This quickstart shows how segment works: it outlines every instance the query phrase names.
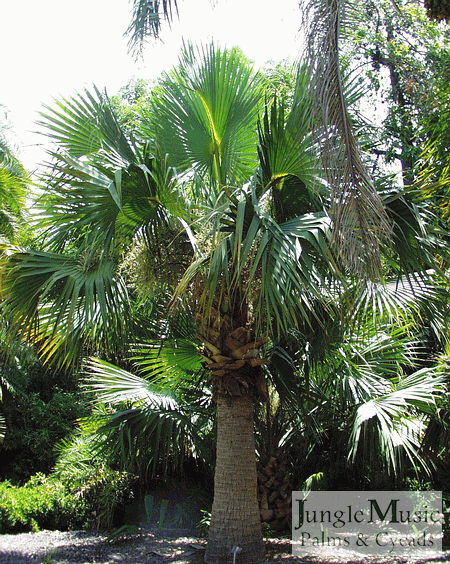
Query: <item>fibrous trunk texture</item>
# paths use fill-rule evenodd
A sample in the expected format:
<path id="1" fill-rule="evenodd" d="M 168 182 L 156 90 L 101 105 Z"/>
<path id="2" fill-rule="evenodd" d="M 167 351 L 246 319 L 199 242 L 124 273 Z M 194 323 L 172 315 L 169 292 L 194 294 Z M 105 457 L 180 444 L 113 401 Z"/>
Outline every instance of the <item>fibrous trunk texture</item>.
<path id="1" fill-rule="evenodd" d="M 217 399 L 217 457 L 215 475 L 215 490 L 208 544 L 204 560 L 209 564 L 261 564 L 264 560 L 264 545 L 262 537 L 261 522 L 257 496 L 257 482 L 253 420 L 253 401 L 249 396 L 223 397 Z"/>

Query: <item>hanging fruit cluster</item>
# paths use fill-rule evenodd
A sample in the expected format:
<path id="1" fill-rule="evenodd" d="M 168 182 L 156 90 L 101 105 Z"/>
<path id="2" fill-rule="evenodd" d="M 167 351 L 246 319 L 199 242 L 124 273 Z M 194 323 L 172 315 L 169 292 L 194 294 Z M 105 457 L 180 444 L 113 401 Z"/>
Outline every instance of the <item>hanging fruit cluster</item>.
<path id="1" fill-rule="evenodd" d="M 427 13 L 428 18 L 432 20 L 441 21 L 445 20 L 446 22 L 450 22 L 450 0 L 425 0 L 424 3 Z"/>

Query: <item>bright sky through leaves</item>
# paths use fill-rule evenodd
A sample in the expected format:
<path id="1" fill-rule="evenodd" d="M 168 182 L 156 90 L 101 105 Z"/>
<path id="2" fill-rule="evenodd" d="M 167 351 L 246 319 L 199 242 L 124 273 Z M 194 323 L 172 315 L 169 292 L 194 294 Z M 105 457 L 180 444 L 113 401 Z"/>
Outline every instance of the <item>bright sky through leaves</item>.
<path id="1" fill-rule="evenodd" d="M 50 104 L 52 97 L 68 96 L 95 83 L 99 89 L 106 88 L 111 96 L 132 77 L 153 78 L 176 63 L 183 39 L 208 41 L 214 39 L 227 46 L 239 45 L 247 56 L 260 66 L 269 60 L 295 59 L 299 50 L 297 37 L 301 16 L 297 0 L 278 0 L 275 9 L 273 2 L 263 0 L 179 0 L 180 22 L 176 19 L 170 30 L 166 27 L 159 42 L 150 41 L 145 51 L 143 60 L 136 63 L 127 52 L 127 41 L 123 35 L 131 19 L 131 6 L 128 0 L 79 0 L 75 4 L 58 0 L 23 0 L 19 2 L 3 1 L 0 10 L 1 23 L 0 46 L 2 56 L 2 78 L 0 82 L 0 103 L 7 107 L 15 135 L 14 142 L 22 146 L 20 157 L 29 169 L 43 159 L 43 152 L 32 146 L 43 140 L 29 133 L 35 129 L 34 122 L 43 103 Z"/>

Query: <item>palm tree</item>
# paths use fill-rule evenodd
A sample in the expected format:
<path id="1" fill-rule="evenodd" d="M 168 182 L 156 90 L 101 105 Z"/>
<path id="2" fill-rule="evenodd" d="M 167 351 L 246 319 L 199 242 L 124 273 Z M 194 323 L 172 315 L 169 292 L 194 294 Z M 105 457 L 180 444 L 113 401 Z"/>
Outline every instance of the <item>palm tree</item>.
<path id="1" fill-rule="evenodd" d="M 132 322 L 132 301 L 118 265 L 129 242 L 142 241 L 155 274 L 168 273 L 167 260 L 178 264 L 170 274 L 177 283 L 172 297 L 170 313 L 186 303 L 191 311 L 196 338 L 188 342 L 180 338 L 173 342 L 177 365 L 186 361 L 185 353 L 198 352 L 194 371 L 200 369 L 209 382 L 217 407 L 217 459 L 215 475 L 215 496 L 206 561 L 230 563 L 239 550 L 244 562 L 262 562 L 264 552 L 256 490 L 255 450 L 253 434 L 253 413 L 255 404 L 266 399 L 265 367 L 269 360 L 267 345 L 286 338 L 295 327 L 311 327 L 329 308 L 336 285 L 326 285 L 324 279 L 340 276 L 329 245 L 330 222 L 324 208 L 329 189 L 315 174 L 315 149 L 309 128 L 311 107 L 306 92 L 306 75 L 300 71 L 292 110 L 287 118 L 277 102 L 264 108 L 260 82 L 238 50 L 222 51 L 211 46 L 198 53 L 188 45 L 178 68 L 166 75 L 154 93 L 153 101 L 139 129 L 138 141 L 128 138 L 121 130 L 106 97 L 97 91 L 60 102 L 42 116 L 46 134 L 55 140 L 54 162 L 49 170 L 39 223 L 41 246 L 14 254 L 8 259 L 4 307 L 11 325 L 37 343 L 43 355 L 62 363 L 74 363 L 87 351 L 117 356 L 119 342 L 124 356 L 137 328 L 141 332 L 147 322 L 145 315 Z M 159 312 L 160 341 L 142 350 L 153 375 L 157 377 L 166 369 L 160 339 L 168 340 L 166 311 Z M 194 437 L 191 422 L 185 417 L 186 426 L 175 424 L 169 408 L 152 425 L 172 425 L 173 437 L 186 436 L 186 429 Z M 123 372 L 94 361 L 95 373 L 121 380 L 127 382 Z M 362 408 L 353 428 L 356 446 L 369 414 Z M 390 193 L 383 198 L 389 203 L 391 217 L 404 212 L 400 199 Z M 413 240 L 399 229 L 396 222 L 393 253 Z M 135 382 L 142 401 L 156 405 L 147 387 Z M 411 256 L 422 270 L 428 263 L 420 255 Z M 422 394 L 421 400 L 435 391 L 434 382 Z M 374 395 L 365 398 L 373 408 Z M 410 216 L 403 227 L 414 224 Z M 125 423 L 119 414 L 114 422 Z M 380 385 L 378 397 L 387 389 Z M 395 397 L 405 398 L 402 389 Z"/>
<path id="2" fill-rule="evenodd" d="M 63 364 L 76 364 L 86 353 L 107 355 L 111 358 L 126 357 L 137 331 L 141 335 L 148 321 L 144 315 L 132 319 L 133 303 L 119 265 L 128 246 L 138 240 L 143 244 L 158 286 L 168 285 L 157 277 L 169 272 L 174 289 L 169 306 L 159 313 L 159 340 L 168 340 L 167 319 L 183 306 L 190 310 L 196 338 L 188 342 L 180 338 L 174 343 L 178 362 L 183 362 L 185 350 L 197 352 L 196 370 L 200 368 L 217 405 L 217 438 L 214 501 L 206 562 L 231 562 L 236 555 L 247 563 L 262 563 L 264 552 L 257 496 L 253 415 L 255 404 L 268 399 L 264 368 L 269 361 L 267 346 L 287 337 L 294 327 L 311 325 L 329 305 L 336 285 L 324 283 L 341 275 L 331 250 L 329 236 L 331 223 L 324 207 L 329 201 L 328 185 L 316 175 L 316 147 L 310 131 L 311 109 L 306 74 L 300 69 L 292 108 L 287 117 L 278 102 L 265 105 L 261 82 L 238 49 L 223 51 L 211 45 L 197 51 L 188 44 L 177 68 L 162 77 L 134 140 L 122 131 L 106 96 L 97 91 L 59 102 L 42 114 L 42 126 L 55 144 L 38 216 L 39 238 L 31 248 L 9 256 L 5 271 L 3 307 L 11 328 L 35 342 L 43 356 Z M 165 369 L 160 346 L 144 349 L 154 376 Z M 145 389 L 145 401 L 154 401 Z"/>
<path id="3" fill-rule="evenodd" d="M 44 354 L 64 362 L 77 360 L 72 345 L 80 343 L 76 351 L 99 344 L 112 352 L 117 341 L 130 334 L 129 312 L 130 300 L 116 267 L 125 245 L 138 237 L 169 249 L 187 241 L 191 243 L 191 264 L 180 272 L 179 282 L 172 299 L 172 309 L 186 299 L 193 311 L 198 341 L 198 353 L 217 406 L 217 458 L 215 474 L 215 492 L 206 562 L 231 562 L 238 551 L 244 562 L 263 562 L 264 550 L 257 498 L 253 414 L 255 402 L 266 399 L 263 366 L 268 362 L 260 352 L 270 337 L 282 334 L 307 314 L 312 296 L 320 300 L 320 270 L 315 263 L 334 265 L 327 241 L 328 218 L 319 202 L 320 190 L 315 173 L 315 162 L 309 129 L 309 106 L 303 75 L 299 79 L 295 108 L 285 120 L 283 108 L 274 103 L 258 123 L 264 97 L 258 77 L 238 50 L 222 51 L 211 45 L 198 52 L 188 45 L 179 66 L 162 80 L 141 130 L 141 142 L 130 140 L 122 133 L 106 97 L 97 92 L 62 101 L 43 115 L 43 125 L 57 147 L 47 181 L 44 209 L 39 222 L 44 250 L 26 250 L 9 258 L 4 307 L 14 326 L 38 343 Z"/>
<path id="4" fill-rule="evenodd" d="M 333 489 L 348 486 L 372 488 L 398 482 L 414 469 L 429 471 L 419 449 L 424 428 L 432 415 L 436 415 L 436 401 L 443 391 L 443 379 L 434 365 L 421 368 L 421 359 L 427 354 L 410 334 L 415 334 L 418 309 L 437 298 L 432 288 L 418 285 L 414 294 L 406 280 L 378 289 L 375 304 L 369 295 L 358 295 L 358 287 L 352 287 L 343 301 L 356 304 L 349 317 L 359 318 L 357 323 L 341 323 L 342 304 L 335 303 L 334 312 L 323 311 L 319 328 L 313 328 L 314 320 L 292 333 L 289 339 L 265 349 L 265 356 L 271 360 L 264 373 L 269 379 L 269 400 L 255 409 L 256 446 L 259 470 L 277 467 L 277 481 L 269 492 L 260 472 L 258 482 L 261 519 L 275 529 L 285 526 L 290 516 L 289 496 L 290 484 L 305 482 L 303 489 L 307 489 L 315 479 L 315 487 Z M 167 472 L 168 463 L 174 470 L 190 451 L 205 470 L 211 462 L 211 444 L 214 439 L 208 386 L 202 385 L 195 334 L 186 334 L 176 336 L 167 334 L 163 344 L 160 339 L 149 343 L 134 355 L 134 370 L 140 370 L 141 377 L 99 360 L 91 361 L 92 373 L 89 384 L 99 402 L 115 409 L 98 430 L 102 442 L 127 469 L 145 468 L 151 472 Z M 286 500 L 280 494 L 280 479 L 285 487 Z M 317 322 L 320 312 L 318 307 L 314 313 Z M 420 317 L 425 318 L 427 308 L 423 308 Z"/>

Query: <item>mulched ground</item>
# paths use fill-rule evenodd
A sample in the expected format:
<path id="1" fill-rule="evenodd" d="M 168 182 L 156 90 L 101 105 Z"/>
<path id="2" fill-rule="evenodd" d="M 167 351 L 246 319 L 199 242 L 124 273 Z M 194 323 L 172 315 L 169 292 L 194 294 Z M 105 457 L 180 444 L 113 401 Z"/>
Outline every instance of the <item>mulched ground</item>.
<path id="1" fill-rule="evenodd" d="M 108 543 L 108 535 L 99 533 L 45 531 L 37 533 L 28 533 L 16 535 L 0 535 L 0 564 L 173 564 L 203 564 L 206 540 L 188 536 L 186 531 L 173 529 L 157 530 L 141 529 L 138 533 L 121 536 Z M 438 556 L 412 559 L 398 558 L 362 558 L 358 555 L 338 555 L 331 550 L 321 553 L 320 557 L 294 557 L 291 553 L 290 539 L 266 539 L 267 563 L 296 564 L 362 564 L 366 562 L 373 564 L 431 564 L 441 562 L 450 562 L 450 550 Z M 237 557 L 236 564 L 244 564 Z"/>

